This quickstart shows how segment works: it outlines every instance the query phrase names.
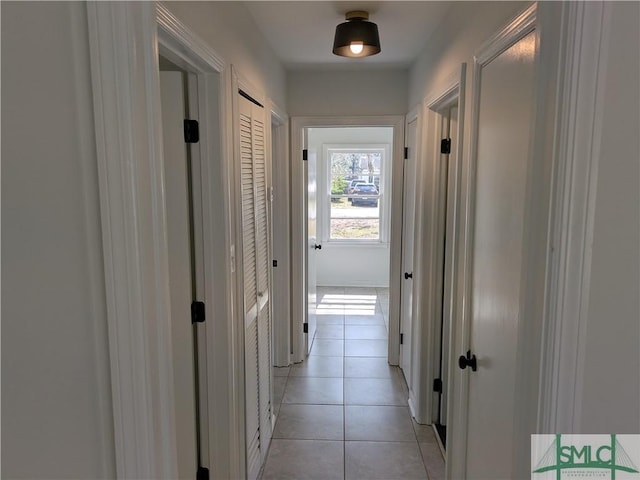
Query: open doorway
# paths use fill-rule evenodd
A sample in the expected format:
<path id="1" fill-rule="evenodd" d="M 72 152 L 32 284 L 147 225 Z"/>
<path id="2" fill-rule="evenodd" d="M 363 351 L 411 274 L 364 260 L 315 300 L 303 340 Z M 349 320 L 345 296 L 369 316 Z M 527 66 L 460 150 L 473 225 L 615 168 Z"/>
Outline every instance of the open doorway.
<path id="1" fill-rule="evenodd" d="M 433 386 L 434 397 L 433 423 L 442 446 L 446 449 L 447 427 L 447 411 L 449 376 L 449 367 L 452 321 L 453 284 L 454 280 L 453 261 L 453 254 L 455 190 L 456 175 L 454 167 L 449 164 L 457 158 L 458 138 L 458 105 L 457 98 L 438 111 L 439 120 L 440 156 L 440 203 L 438 223 L 440 234 L 438 244 L 438 256 L 440 260 L 437 266 L 437 293 L 436 344 L 434 349 L 435 359 L 435 366 Z"/>
<path id="2" fill-rule="evenodd" d="M 198 97 L 197 76 L 186 71 L 160 54 L 159 59 L 160 94 L 161 98 L 167 233 L 169 268 L 169 287 L 171 310 L 171 334 L 174 400 L 176 417 L 176 441 L 179 476 L 184 477 L 200 476 L 208 467 L 207 452 L 207 398 L 205 389 L 200 387 L 206 377 L 205 334 L 202 323 L 204 319 L 204 298 L 202 219 L 201 193 L 199 184 L 200 170 L 198 123 Z"/>
<path id="3" fill-rule="evenodd" d="M 304 235 L 292 239 L 293 255 L 293 341 L 294 362 L 304 361 L 315 342 L 330 343 L 324 340 L 342 340 L 345 353 L 360 340 L 393 365 L 398 365 L 399 317 L 399 261 L 401 229 L 402 156 L 404 140 L 402 117 L 382 117 L 374 119 L 293 119 L 293 151 L 301 150 L 300 166 L 294 158 L 292 165 L 292 231 L 296 236 L 296 221 Z M 349 338 L 349 331 L 356 331 L 345 321 L 349 315 L 362 326 L 375 321 L 367 335 L 375 338 Z M 343 318 L 340 327 L 330 324 L 334 315 Z M 300 315 L 301 325 L 296 325 L 296 313 Z M 302 268 L 296 268 L 296 259 L 300 259 Z"/>
<path id="4" fill-rule="evenodd" d="M 315 241 L 313 250 L 309 250 L 308 273 L 309 298 L 315 300 L 315 305 L 309 302 L 309 318 L 314 315 L 317 328 L 309 327 L 309 352 L 315 341 L 324 345 L 343 338 L 345 355 L 387 356 L 389 317 L 390 214 L 391 208 L 391 178 L 393 127 L 380 126 L 376 127 L 320 127 L 307 129 L 308 179 L 315 178 L 315 192 L 308 192 L 308 213 L 315 207 Z M 338 323 L 342 318 L 344 327 Z"/>

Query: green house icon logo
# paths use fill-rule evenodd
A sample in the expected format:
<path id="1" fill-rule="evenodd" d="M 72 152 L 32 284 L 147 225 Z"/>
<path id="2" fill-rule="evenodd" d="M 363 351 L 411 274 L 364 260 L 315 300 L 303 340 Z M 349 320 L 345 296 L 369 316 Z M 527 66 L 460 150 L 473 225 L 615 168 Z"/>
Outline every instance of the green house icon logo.
<path id="1" fill-rule="evenodd" d="M 532 473 L 537 474 L 548 472 L 555 472 L 556 480 L 561 480 L 563 471 L 573 478 L 584 478 L 593 477 L 596 472 L 600 472 L 599 478 L 608 471 L 608 478 L 615 480 L 617 472 L 625 472 L 631 474 L 637 474 L 640 479 L 640 471 L 628 453 L 623 447 L 615 434 L 607 435 L 608 441 L 602 442 L 602 435 L 592 436 L 563 435 L 557 434 L 540 459 L 535 463 Z M 585 439 L 591 437 L 598 438 L 597 442 L 571 441 L 577 438 Z M 634 452 L 636 457 L 640 452 Z"/>

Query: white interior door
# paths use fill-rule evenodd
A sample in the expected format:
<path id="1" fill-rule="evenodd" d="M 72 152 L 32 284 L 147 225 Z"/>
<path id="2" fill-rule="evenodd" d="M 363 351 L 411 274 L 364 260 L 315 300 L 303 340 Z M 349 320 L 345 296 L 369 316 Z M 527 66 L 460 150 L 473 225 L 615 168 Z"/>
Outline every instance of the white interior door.
<path id="1" fill-rule="evenodd" d="M 240 161 L 240 177 L 242 204 L 242 245 L 244 301 L 245 353 L 245 415 L 247 475 L 250 480 L 256 479 L 268 449 L 272 433 L 271 412 L 270 290 L 269 271 L 269 231 L 267 205 L 267 167 L 265 151 L 265 109 L 242 96 L 238 96 L 239 116 L 238 122 Z"/>
<path id="2" fill-rule="evenodd" d="M 265 149 L 265 121 L 263 108 L 259 107 L 252 117 L 253 130 L 254 170 L 256 231 L 256 259 L 258 307 L 258 352 L 260 423 L 260 446 L 262 463 L 266 457 L 272 433 L 271 397 L 271 304 L 271 289 L 269 243 L 269 231 L 270 233 L 268 210 L 269 199 L 267 186 L 268 180 L 268 168 Z"/>
<path id="3" fill-rule="evenodd" d="M 243 259 L 245 366 L 245 417 L 247 477 L 251 479 L 256 477 L 261 462 L 260 447 L 260 420 L 258 354 L 258 307 L 256 265 L 255 187 L 254 183 L 255 169 L 253 153 L 252 103 L 243 98 L 239 98 L 239 120 L 241 172 L 242 220 L 242 255 Z"/>
<path id="4" fill-rule="evenodd" d="M 521 286 L 523 255 L 523 229 L 526 211 L 527 177 L 533 121 L 536 37 L 533 31 L 479 68 L 477 88 L 477 139 L 475 159 L 476 175 L 474 225 L 472 255 L 473 261 L 471 289 L 470 350 L 477 358 L 477 371 L 466 370 L 469 380 L 467 453 L 467 478 L 513 478 L 514 415 L 516 398 L 515 383 L 518 331 L 522 319 Z"/>
<path id="5" fill-rule="evenodd" d="M 403 199 L 403 225 L 402 248 L 402 259 L 403 275 L 401 291 L 400 346 L 400 364 L 409 388 L 412 388 L 411 364 L 412 348 L 412 318 L 413 284 L 414 231 L 415 215 L 416 180 L 417 119 L 408 123 L 406 132 L 408 153 L 404 162 Z"/>
<path id="6" fill-rule="evenodd" d="M 160 72 L 165 179 L 166 206 L 169 258 L 170 293 L 172 328 L 172 343 L 176 421 L 178 465 L 179 478 L 195 478 L 197 467 L 196 422 L 195 400 L 196 388 L 194 366 L 194 356 L 193 333 L 190 313 L 193 296 L 191 245 L 190 206 L 187 148 L 184 140 L 183 125 L 185 109 L 184 74 L 180 72 Z"/>
<path id="7" fill-rule="evenodd" d="M 203 205 L 203 191 L 206 187 L 203 179 L 201 159 L 201 143 L 189 143 L 187 149 L 191 183 L 190 186 L 192 242 L 192 274 L 195 285 L 192 285 L 193 299 L 198 300 L 204 300 L 207 296 L 205 285 L 205 253 Z M 198 463 L 199 467 L 212 468 L 208 457 L 209 447 L 209 400 L 207 384 L 209 376 L 207 370 L 207 322 L 193 324 L 194 348 L 196 352 L 194 359 L 194 368 L 197 381 L 196 395 L 196 416 L 198 420 L 196 433 L 197 443 Z M 187 79 L 187 118 L 200 120 L 199 127 L 208 128 L 201 120 L 198 76 L 193 73 L 186 73 Z M 211 317 L 215 305 L 207 304 L 208 311 Z"/>
<path id="8" fill-rule="evenodd" d="M 306 165 L 307 191 L 307 266 L 306 270 L 307 274 L 307 311 L 306 315 L 307 331 L 305 337 L 306 349 L 307 355 L 311 350 L 316 331 L 316 309 L 317 305 L 316 290 L 316 256 L 321 249 L 321 245 L 317 236 L 317 151 L 314 149 L 308 149 Z"/>
<path id="9" fill-rule="evenodd" d="M 455 187 L 456 175 L 452 162 L 457 159 L 458 131 L 458 105 L 453 105 L 448 110 L 448 127 L 451 149 L 450 154 L 446 155 L 447 171 L 445 179 L 447 185 L 446 192 L 446 207 L 444 252 L 444 272 L 442 318 L 440 375 L 442 385 L 439 404 L 438 424 L 446 427 L 447 421 L 448 384 L 449 382 L 448 373 L 451 350 L 452 301 L 453 302 L 452 290 L 455 279 L 453 262 L 454 210 L 456 191 Z"/>

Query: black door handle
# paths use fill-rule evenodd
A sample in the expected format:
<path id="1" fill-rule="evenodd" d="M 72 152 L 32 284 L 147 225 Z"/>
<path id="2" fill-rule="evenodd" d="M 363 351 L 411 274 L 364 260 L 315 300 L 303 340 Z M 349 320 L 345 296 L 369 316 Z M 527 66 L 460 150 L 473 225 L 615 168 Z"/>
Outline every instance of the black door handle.
<path id="1" fill-rule="evenodd" d="M 404 275 L 405 280 L 410 279 L 408 278 L 412 278 L 412 273 L 409 273 L 405 272 Z"/>
<path id="2" fill-rule="evenodd" d="M 477 368 L 477 360 L 475 354 L 471 356 L 471 352 L 470 350 L 466 352 L 466 357 L 461 355 L 458 360 L 458 364 L 460 369 L 465 369 L 466 367 L 470 367 L 472 371 L 476 372 Z"/>
<path id="3" fill-rule="evenodd" d="M 322 249 L 322 245 L 314 244 L 314 249 Z"/>

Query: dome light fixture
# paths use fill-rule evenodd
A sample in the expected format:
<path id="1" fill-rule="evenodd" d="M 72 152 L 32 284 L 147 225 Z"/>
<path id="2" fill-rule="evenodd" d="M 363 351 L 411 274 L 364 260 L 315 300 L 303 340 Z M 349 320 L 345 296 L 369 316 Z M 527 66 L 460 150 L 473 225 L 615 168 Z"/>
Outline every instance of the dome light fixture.
<path id="1" fill-rule="evenodd" d="M 368 21 L 369 16 L 368 12 L 362 11 L 352 11 L 345 14 L 346 22 L 337 25 L 334 40 L 333 53 L 337 55 L 353 58 L 360 58 L 378 54 L 381 50 L 377 24 Z"/>

